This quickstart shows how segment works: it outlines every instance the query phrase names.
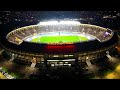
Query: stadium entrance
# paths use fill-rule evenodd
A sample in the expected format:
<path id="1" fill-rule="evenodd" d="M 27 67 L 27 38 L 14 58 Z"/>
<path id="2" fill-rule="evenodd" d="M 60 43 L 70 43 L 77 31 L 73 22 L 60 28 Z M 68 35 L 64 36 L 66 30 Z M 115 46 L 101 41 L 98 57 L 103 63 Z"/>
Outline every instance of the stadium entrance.
<path id="1" fill-rule="evenodd" d="M 75 60 L 75 55 L 73 54 L 69 54 L 71 55 L 47 55 L 46 58 L 47 63 L 46 64 L 50 66 L 70 66 L 74 64 L 76 59 Z"/>
<path id="2" fill-rule="evenodd" d="M 73 63 L 74 65 L 75 59 L 66 59 L 64 60 L 47 60 L 47 64 L 51 66 L 71 66 Z"/>

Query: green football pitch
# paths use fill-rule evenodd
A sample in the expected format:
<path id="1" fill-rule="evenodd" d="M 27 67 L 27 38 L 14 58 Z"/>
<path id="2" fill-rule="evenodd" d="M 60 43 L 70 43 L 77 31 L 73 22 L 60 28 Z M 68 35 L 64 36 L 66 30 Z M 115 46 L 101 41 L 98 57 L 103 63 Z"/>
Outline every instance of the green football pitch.
<path id="1" fill-rule="evenodd" d="M 88 41 L 88 38 L 87 38 L 83 36 L 39 36 L 39 37 L 32 39 L 31 42 L 40 43 L 61 43 L 59 42 L 64 43 L 72 43 L 79 42 Z"/>

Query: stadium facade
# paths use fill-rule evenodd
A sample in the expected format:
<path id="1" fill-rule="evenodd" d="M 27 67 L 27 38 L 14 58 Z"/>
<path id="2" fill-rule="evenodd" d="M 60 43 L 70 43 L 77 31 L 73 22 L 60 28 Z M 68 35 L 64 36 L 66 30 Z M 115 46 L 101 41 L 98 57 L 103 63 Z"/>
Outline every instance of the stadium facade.
<path id="1" fill-rule="evenodd" d="M 43 65 L 58 66 L 65 65 L 69 66 L 74 65 L 77 63 L 81 65 L 85 65 L 89 63 L 93 63 L 100 58 L 104 57 L 113 49 L 114 49 L 118 42 L 118 38 L 116 33 L 115 33 L 111 30 L 107 28 L 104 28 L 99 26 L 87 24 L 73 23 L 75 22 L 67 23 L 69 22 L 45 23 L 46 22 L 36 25 L 32 25 L 19 28 L 14 30 L 10 32 L 6 32 L 5 34 L 1 36 L 1 44 L 4 49 L 5 52 L 7 52 L 13 61 L 16 60 L 20 60 L 20 61 L 28 63 L 34 66 L 34 65 L 39 64 Z M 48 34 L 49 35 L 52 33 L 63 33 L 66 32 L 76 35 L 83 35 L 87 37 L 90 37 L 89 40 L 81 42 L 69 42 L 47 43 L 36 43 L 30 42 L 31 37 L 33 37 L 39 35 L 44 35 Z"/>

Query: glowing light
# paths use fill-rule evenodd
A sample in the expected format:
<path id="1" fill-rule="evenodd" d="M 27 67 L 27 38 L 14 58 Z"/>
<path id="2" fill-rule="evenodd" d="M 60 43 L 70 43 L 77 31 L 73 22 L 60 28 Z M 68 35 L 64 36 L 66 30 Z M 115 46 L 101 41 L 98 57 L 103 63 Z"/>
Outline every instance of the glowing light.
<path id="1" fill-rule="evenodd" d="M 58 21 L 49 21 L 47 22 L 41 22 L 37 24 L 39 25 L 54 25 L 58 24 Z"/>
<path id="2" fill-rule="evenodd" d="M 52 62 L 55 61 L 53 62 L 58 61 L 75 61 L 75 59 L 66 59 L 64 60 L 46 60 L 50 62 L 50 61 Z"/>
<path id="3" fill-rule="evenodd" d="M 75 25 L 79 25 L 81 23 L 77 21 L 59 21 L 61 22 L 57 21 L 47 21 L 45 22 L 41 22 L 37 24 L 40 25 L 54 25 L 65 24 L 69 25 L 70 24 Z"/>
<path id="4" fill-rule="evenodd" d="M 68 53 L 75 52 L 77 49 L 75 45 L 48 45 L 44 47 L 44 52 L 46 52 L 46 51 L 50 53 L 62 53 L 60 52 L 64 53 Z"/>
<path id="5" fill-rule="evenodd" d="M 60 24 L 72 24 L 79 25 L 81 23 L 77 21 L 60 21 Z"/>
<path id="6" fill-rule="evenodd" d="M 88 57 L 85 58 L 88 59 Z"/>

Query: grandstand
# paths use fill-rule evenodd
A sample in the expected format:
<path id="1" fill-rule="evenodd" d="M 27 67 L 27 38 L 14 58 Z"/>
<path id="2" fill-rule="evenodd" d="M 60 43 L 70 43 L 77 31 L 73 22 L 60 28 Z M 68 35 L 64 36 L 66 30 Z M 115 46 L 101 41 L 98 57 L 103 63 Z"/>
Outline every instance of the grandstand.
<path id="1" fill-rule="evenodd" d="M 25 42 L 27 38 L 35 37 L 39 35 L 49 34 L 49 35 L 53 36 L 53 35 L 49 33 L 53 33 L 55 34 L 63 32 L 63 33 L 65 32 L 72 33 L 70 32 L 78 34 L 77 33 L 83 34 L 92 38 L 94 37 L 95 38 L 101 42 L 104 42 L 110 39 L 113 35 L 112 31 L 108 29 L 100 27 L 93 25 L 85 24 L 82 24 L 78 25 L 34 25 L 21 28 L 14 30 L 8 34 L 6 38 L 11 42 L 19 45 L 20 44 L 25 40 Z"/>
<path id="2" fill-rule="evenodd" d="M 99 58 L 106 56 L 106 51 L 110 51 L 117 45 L 118 39 L 116 33 L 113 33 L 112 30 L 98 26 L 94 25 L 86 24 L 81 24 L 77 22 L 74 22 L 63 21 L 59 22 L 46 22 L 40 23 L 36 25 L 32 25 L 19 28 L 14 30 L 10 32 L 6 32 L 6 34 L 1 37 L 1 43 L 6 52 L 8 52 L 11 57 L 14 57 L 12 58 L 13 60 L 16 59 L 25 62 L 33 63 L 33 58 L 35 62 L 41 64 L 50 64 L 51 66 L 64 65 L 70 65 L 68 66 L 74 65 L 77 60 L 79 64 L 86 65 L 86 61 L 94 62 Z"/>

